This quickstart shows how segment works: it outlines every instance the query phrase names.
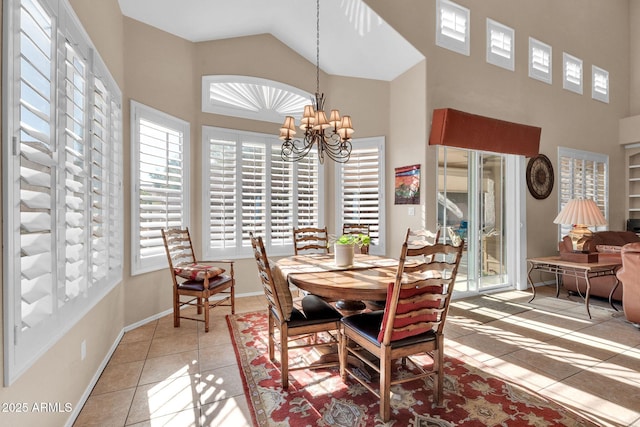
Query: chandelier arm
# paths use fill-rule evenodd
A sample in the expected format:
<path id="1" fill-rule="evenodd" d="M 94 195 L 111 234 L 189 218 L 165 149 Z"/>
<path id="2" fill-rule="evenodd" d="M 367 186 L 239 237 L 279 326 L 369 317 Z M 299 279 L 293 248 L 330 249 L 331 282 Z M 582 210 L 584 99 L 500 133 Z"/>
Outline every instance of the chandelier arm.
<path id="1" fill-rule="evenodd" d="M 305 107 L 301 128 L 305 130 L 303 138 L 297 139 L 292 138 L 295 133 L 295 125 L 292 117 L 285 118 L 285 122 L 280 130 L 280 137 L 283 141 L 281 152 L 281 158 L 286 161 L 298 161 L 308 155 L 314 145 L 316 146 L 319 163 L 324 164 L 325 154 L 335 162 L 344 163 L 349 160 L 352 148 L 351 135 L 354 131 L 351 124 L 350 116 L 346 115 L 343 117 L 344 121 L 340 122 L 339 113 L 335 119 L 332 111 L 330 119 L 332 123 L 331 128 L 325 129 L 328 125 L 324 110 L 324 95 L 319 90 L 320 70 L 320 0 L 316 0 L 316 89 L 315 98 L 311 100 L 313 105 Z M 315 118 L 311 115 L 315 114 Z"/>

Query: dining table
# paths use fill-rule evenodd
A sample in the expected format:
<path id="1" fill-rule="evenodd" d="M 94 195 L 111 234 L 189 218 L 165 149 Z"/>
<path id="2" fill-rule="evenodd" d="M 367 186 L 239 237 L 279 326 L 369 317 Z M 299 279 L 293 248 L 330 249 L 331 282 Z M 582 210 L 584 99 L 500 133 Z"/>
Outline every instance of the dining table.
<path id="1" fill-rule="evenodd" d="M 354 311 L 363 310 L 366 306 L 365 301 L 386 301 L 389 284 L 394 282 L 398 265 L 398 260 L 369 254 L 355 254 L 353 264 L 346 266 L 337 266 L 333 254 L 306 254 L 282 258 L 277 261 L 275 267 L 275 274 L 279 274 L 291 284 L 305 291 L 331 300 L 335 300 L 337 308 L 346 311 Z"/>

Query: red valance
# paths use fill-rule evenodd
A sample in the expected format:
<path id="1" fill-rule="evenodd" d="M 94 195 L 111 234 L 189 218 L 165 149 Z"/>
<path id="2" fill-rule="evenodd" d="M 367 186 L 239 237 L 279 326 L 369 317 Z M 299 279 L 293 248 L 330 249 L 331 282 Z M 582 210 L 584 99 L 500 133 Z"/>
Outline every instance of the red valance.
<path id="1" fill-rule="evenodd" d="M 523 155 L 527 157 L 535 157 L 539 152 L 539 147 L 541 128 L 486 117 L 472 114 L 448 108 L 434 109 L 433 114 L 429 145 L 442 145 L 477 150 L 511 154 Z"/>

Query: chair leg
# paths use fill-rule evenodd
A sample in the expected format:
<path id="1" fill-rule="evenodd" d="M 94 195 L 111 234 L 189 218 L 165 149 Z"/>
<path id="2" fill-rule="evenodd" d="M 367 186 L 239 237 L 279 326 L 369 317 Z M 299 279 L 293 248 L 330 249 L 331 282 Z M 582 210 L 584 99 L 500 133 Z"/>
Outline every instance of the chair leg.
<path id="1" fill-rule="evenodd" d="M 282 387 L 284 390 L 288 389 L 289 382 L 288 375 L 288 328 L 286 323 L 282 323 L 279 328 L 280 332 L 281 369 L 282 383 Z"/>
<path id="2" fill-rule="evenodd" d="M 204 311 L 205 327 L 205 333 L 209 332 L 209 327 L 210 309 L 210 305 L 209 298 L 203 298 L 203 302 L 204 308 L 203 306 Z"/>
<path id="3" fill-rule="evenodd" d="M 381 348 L 380 369 L 380 415 L 383 421 L 386 422 L 390 420 L 390 397 L 391 367 L 390 349 L 387 347 Z"/>
<path id="4" fill-rule="evenodd" d="M 434 364 L 433 369 L 437 376 L 434 382 L 434 402 L 439 406 L 441 406 L 443 402 L 444 372 L 443 366 L 444 360 L 443 335 L 439 335 L 437 338 L 437 349 L 433 352 L 434 356 Z"/>
<path id="5" fill-rule="evenodd" d="M 197 314 L 200 315 L 202 314 L 202 309 L 204 301 L 204 298 L 197 298 Z"/>
<path id="6" fill-rule="evenodd" d="M 275 345 L 274 342 L 275 338 L 274 333 L 274 320 L 273 315 L 270 309 L 268 309 L 268 348 L 269 360 L 273 362 L 274 360 L 274 349 Z"/>
<path id="7" fill-rule="evenodd" d="M 343 329 L 338 331 L 339 342 L 338 345 L 339 352 L 340 374 L 343 382 L 346 382 L 347 376 L 347 358 L 348 354 L 347 345 L 348 339 Z"/>
<path id="8" fill-rule="evenodd" d="M 235 285 L 234 283 L 231 287 L 231 313 L 232 315 L 235 314 Z"/>
<path id="9" fill-rule="evenodd" d="M 174 322 L 174 327 L 180 327 L 180 318 L 179 314 L 180 306 L 179 302 L 180 298 L 179 294 L 175 293 L 174 294 L 173 308 Z"/>

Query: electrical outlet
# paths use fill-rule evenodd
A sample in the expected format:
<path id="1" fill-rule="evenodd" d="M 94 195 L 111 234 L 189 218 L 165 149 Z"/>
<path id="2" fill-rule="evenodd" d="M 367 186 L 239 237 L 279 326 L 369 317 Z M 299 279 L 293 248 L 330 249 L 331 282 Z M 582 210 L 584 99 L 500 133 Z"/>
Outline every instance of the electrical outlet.
<path id="1" fill-rule="evenodd" d="M 84 360 L 86 357 L 86 340 L 83 340 L 81 343 L 81 360 Z"/>

